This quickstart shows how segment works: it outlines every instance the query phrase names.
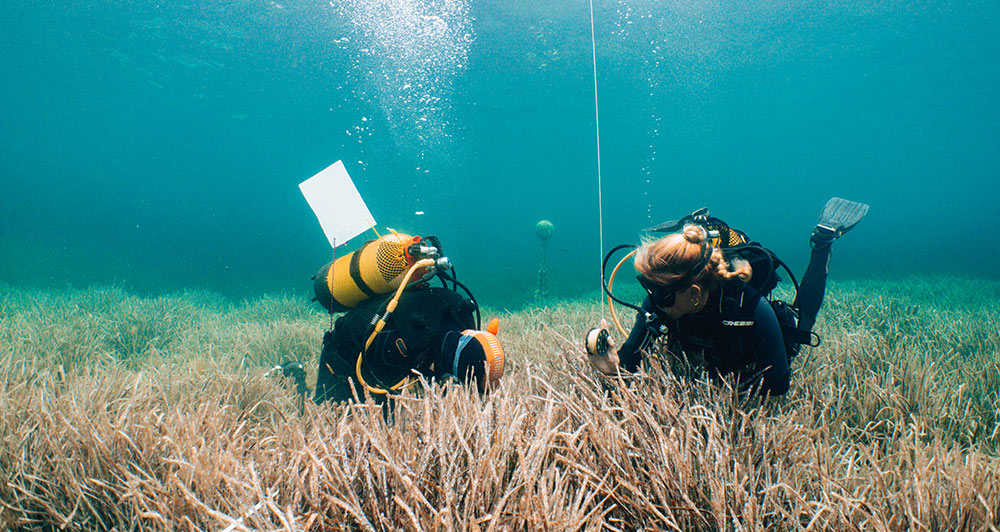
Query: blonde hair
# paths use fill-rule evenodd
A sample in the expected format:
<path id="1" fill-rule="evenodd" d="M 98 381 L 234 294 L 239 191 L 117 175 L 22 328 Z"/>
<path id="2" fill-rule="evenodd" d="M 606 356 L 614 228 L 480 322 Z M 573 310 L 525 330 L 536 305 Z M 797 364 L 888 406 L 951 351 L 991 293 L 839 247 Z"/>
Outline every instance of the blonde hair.
<path id="1" fill-rule="evenodd" d="M 635 268 L 646 278 L 658 284 L 669 286 L 682 278 L 697 266 L 702 257 L 703 246 L 710 246 L 705 229 L 699 225 L 689 224 L 684 226 L 683 232 L 668 235 L 657 240 L 645 242 L 638 250 L 635 259 Z M 734 271 L 730 271 L 730 266 L 725 260 L 720 248 L 711 248 L 709 258 L 704 268 L 690 277 L 690 285 L 697 284 L 709 289 L 713 288 L 718 282 L 738 277 L 745 281 L 751 277 L 751 270 L 749 264 L 744 263 Z"/>

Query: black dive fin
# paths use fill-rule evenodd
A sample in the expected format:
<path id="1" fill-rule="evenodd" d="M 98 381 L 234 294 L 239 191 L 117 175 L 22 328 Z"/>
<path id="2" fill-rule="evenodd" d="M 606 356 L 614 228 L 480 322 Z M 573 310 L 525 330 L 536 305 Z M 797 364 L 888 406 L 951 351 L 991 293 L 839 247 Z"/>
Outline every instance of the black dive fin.
<path id="1" fill-rule="evenodd" d="M 644 232 L 665 233 L 672 233 L 679 232 L 685 225 L 694 221 L 699 217 L 707 217 L 709 213 L 708 208 L 702 208 L 678 220 L 667 221 L 643 230 Z"/>
<path id="2" fill-rule="evenodd" d="M 862 203 L 849 201 L 842 198 L 834 197 L 827 202 L 821 214 L 817 227 L 824 229 L 832 233 L 838 237 L 852 229 L 859 222 L 863 219 L 869 210 L 869 205 Z"/>
<path id="3" fill-rule="evenodd" d="M 667 221 L 651 227 L 644 229 L 644 232 L 671 233 L 678 232 L 685 222 L 684 220 L 674 220 L 672 221 Z"/>

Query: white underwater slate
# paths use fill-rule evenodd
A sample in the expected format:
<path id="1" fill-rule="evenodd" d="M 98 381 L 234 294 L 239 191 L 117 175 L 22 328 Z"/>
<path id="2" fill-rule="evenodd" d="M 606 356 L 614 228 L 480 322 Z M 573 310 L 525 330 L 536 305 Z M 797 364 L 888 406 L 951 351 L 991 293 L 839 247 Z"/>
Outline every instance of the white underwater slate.
<path id="1" fill-rule="evenodd" d="M 316 216 L 332 247 L 343 245 L 352 238 L 375 226 L 375 221 L 349 175 L 342 161 L 338 161 L 302 183 L 299 187 Z"/>

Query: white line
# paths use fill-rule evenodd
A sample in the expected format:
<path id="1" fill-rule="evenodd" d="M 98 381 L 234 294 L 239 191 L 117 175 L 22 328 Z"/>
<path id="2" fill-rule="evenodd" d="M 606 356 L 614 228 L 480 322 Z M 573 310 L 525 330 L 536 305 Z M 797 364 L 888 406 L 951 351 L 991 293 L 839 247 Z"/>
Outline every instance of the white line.
<path id="1" fill-rule="evenodd" d="M 598 81 L 596 57 L 596 43 L 593 4 L 593 0 L 589 0 L 592 44 L 592 56 L 594 87 L 595 115 L 595 123 L 597 158 L 598 190 L 599 224 L 599 257 L 598 264 L 602 266 L 604 257 L 603 246 L 603 209 L 602 186 L 601 158 L 600 143 L 599 121 L 598 88 Z M 599 278 L 601 299 L 602 319 L 604 316 L 604 312 L 603 267 Z"/>

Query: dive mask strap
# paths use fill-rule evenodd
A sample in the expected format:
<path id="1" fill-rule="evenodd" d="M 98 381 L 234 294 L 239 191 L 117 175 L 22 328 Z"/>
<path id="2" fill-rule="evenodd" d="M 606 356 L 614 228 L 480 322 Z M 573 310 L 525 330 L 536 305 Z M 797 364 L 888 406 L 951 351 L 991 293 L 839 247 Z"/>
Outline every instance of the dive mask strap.
<path id="1" fill-rule="evenodd" d="M 708 265 L 714 248 L 707 242 L 702 242 L 702 248 L 701 255 L 694 267 L 674 282 L 667 285 L 663 285 L 655 282 L 647 278 L 641 273 L 637 275 L 637 279 L 657 305 L 668 307 L 673 306 L 676 292 L 677 292 L 691 285 L 694 278 Z"/>

